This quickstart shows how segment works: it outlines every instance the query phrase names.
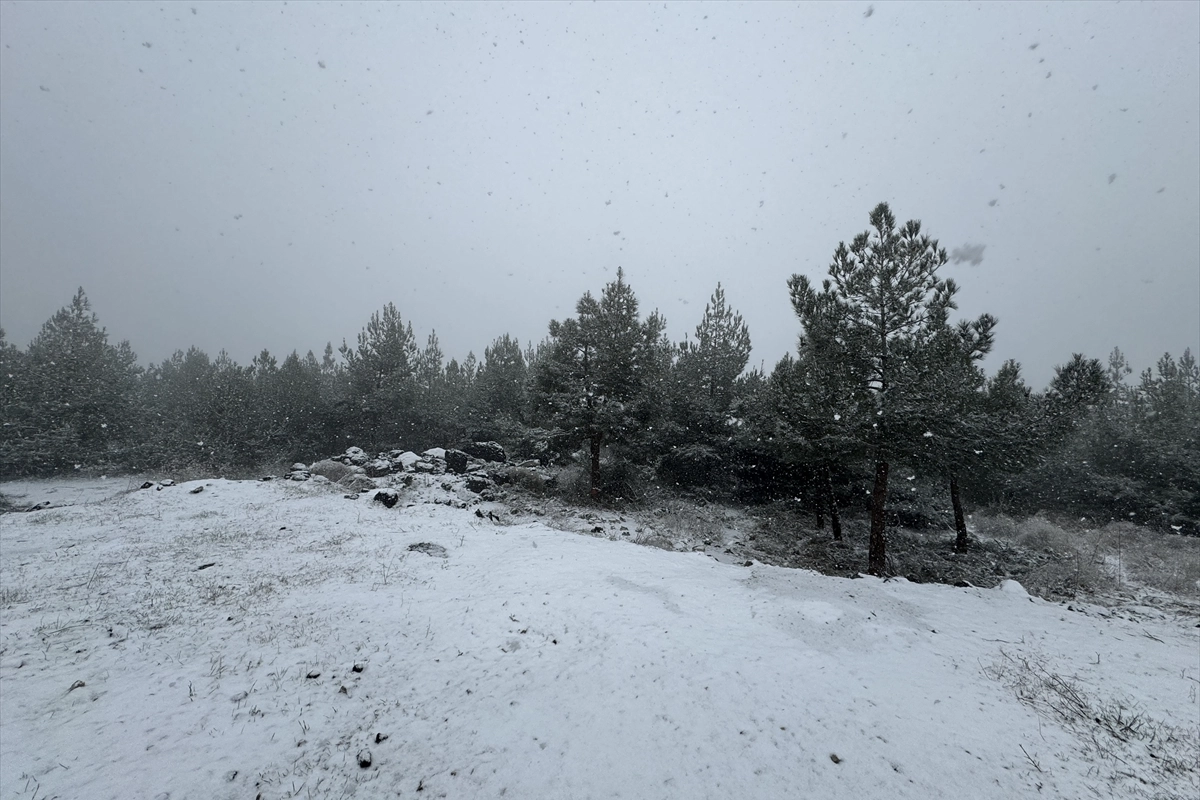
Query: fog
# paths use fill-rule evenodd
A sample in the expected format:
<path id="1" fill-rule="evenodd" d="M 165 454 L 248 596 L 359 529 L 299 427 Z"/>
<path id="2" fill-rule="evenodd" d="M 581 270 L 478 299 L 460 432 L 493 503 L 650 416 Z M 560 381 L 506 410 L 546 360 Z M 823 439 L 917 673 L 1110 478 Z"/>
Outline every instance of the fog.
<path id="1" fill-rule="evenodd" d="M 953 256 L 943 273 L 959 281 L 961 316 L 990 312 L 1001 320 L 989 368 L 1014 357 L 1039 388 L 1074 351 L 1101 358 L 1119 345 L 1136 369 L 1200 343 L 1200 8 L 1197 4 L 684 4 L 295 4 L 5 3 L 0 8 L 0 322 L 20 347 L 82 285 L 112 338 L 129 340 L 145 364 L 192 345 L 245 362 L 264 347 L 279 355 L 351 341 L 373 311 L 393 301 L 423 340 L 435 328 L 446 356 L 464 357 L 505 332 L 534 343 L 589 290 L 595 293 L 623 267 L 645 311 L 661 310 L 676 341 L 694 329 L 717 282 L 751 327 L 754 366 L 770 366 L 793 347 L 799 330 L 784 284 L 793 272 L 823 277 L 837 244 L 866 228 L 869 209 L 886 200 L 901 220 L 917 217 Z"/>

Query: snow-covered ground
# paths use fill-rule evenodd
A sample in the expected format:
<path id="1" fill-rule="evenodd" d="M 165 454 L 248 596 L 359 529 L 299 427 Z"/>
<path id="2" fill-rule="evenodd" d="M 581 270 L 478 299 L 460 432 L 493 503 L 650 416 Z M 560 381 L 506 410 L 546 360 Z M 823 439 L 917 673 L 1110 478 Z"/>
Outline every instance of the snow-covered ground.
<path id="1" fill-rule="evenodd" d="M 0 516 L 0 798 L 231 798 L 346 797 L 553 798 L 1196 797 L 1200 675 L 1200 620 L 1146 608 L 1117 613 L 1095 606 L 1030 600 L 1016 585 L 987 589 L 834 578 L 756 564 L 750 567 L 558 530 L 490 504 L 457 507 L 470 496 L 421 475 L 396 508 L 344 496 L 327 483 L 201 481 L 128 493 L 126 478 L 35 497 L 45 484 L 0 485 L 30 503 L 71 497 L 74 505 Z M 1143 715 L 1122 733 L 1053 712 L 1055 685 L 1110 723 L 1120 701 Z"/>

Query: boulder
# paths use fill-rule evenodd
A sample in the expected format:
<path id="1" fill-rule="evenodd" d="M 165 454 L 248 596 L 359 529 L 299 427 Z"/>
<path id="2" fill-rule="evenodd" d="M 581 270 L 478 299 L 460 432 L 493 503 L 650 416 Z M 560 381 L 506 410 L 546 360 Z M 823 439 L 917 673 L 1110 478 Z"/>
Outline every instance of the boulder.
<path id="1" fill-rule="evenodd" d="M 393 470 L 392 462 L 384 459 L 376 459 L 365 464 L 366 475 L 370 477 L 381 477 L 390 474 Z"/>
<path id="2" fill-rule="evenodd" d="M 406 451 L 398 456 L 397 459 L 402 465 L 404 470 L 409 470 L 413 469 L 413 465 L 420 461 L 420 456 L 410 451 Z"/>
<path id="3" fill-rule="evenodd" d="M 378 488 L 374 480 L 364 475 L 358 474 L 351 474 L 338 481 L 339 484 L 350 491 L 363 492 Z"/>
<path id="4" fill-rule="evenodd" d="M 434 448 L 430 448 L 424 451 L 421 455 L 427 458 L 444 460 L 446 457 L 446 449 L 436 447 Z"/>
<path id="5" fill-rule="evenodd" d="M 297 462 L 291 465 L 291 471 L 304 471 L 308 469 L 308 467 L 305 463 Z"/>
<path id="6" fill-rule="evenodd" d="M 460 450 L 453 449 L 445 451 L 445 459 L 448 470 L 455 473 L 462 474 L 466 472 L 468 465 L 469 457 L 467 453 Z"/>
<path id="7" fill-rule="evenodd" d="M 507 461 L 507 456 L 503 448 L 497 443 L 493 441 L 486 442 L 471 442 L 463 445 L 461 449 L 470 456 L 486 461 L 503 463 Z"/>
<path id="8" fill-rule="evenodd" d="M 465 485 L 468 490 L 478 494 L 494 488 L 493 482 L 487 476 L 476 474 L 471 474 L 466 477 Z"/>
<path id="9" fill-rule="evenodd" d="M 383 504 L 386 508 L 391 508 L 395 507 L 399 500 L 399 493 L 394 490 L 388 489 L 383 489 L 376 492 L 372 499 L 376 502 Z"/>
<path id="10" fill-rule="evenodd" d="M 348 447 L 343 456 L 343 460 L 355 466 L 364 466 L 371 460 L 361 448 L 355 447 Z"/>
<path id="11" fill-rule="evenodd" d="M 436 465 L 429 461 L 422 459 L 417 461 L 413 465 L 413 469 L 415 472 L 428 473 L 432 473 L 436 471 Z"/>

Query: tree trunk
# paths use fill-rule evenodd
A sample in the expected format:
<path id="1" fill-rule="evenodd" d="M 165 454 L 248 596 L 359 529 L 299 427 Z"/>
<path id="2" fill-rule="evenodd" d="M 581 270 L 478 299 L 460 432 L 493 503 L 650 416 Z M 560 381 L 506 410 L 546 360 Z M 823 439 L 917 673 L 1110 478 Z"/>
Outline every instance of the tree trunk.
<path id="1" fill-rule="evenodd" d="M 598 499 L 600 495 L 599 479 L 600 467 L 601 435 L 598 433 L 593 433 L 590 437 L 590 493 L 593 500 Z"/>
<path id="2" fill-rule="evenodd" d="M 956 474 L 951 476 L 949 484 L 954 516 L 954 520 L 956 533 L 955 552 L 960 553 L 966 552 L 968 545 L 968 532 L 966 527 Z"/>
<path id="3" fill-rule="evenodd" d="M 838 541 L 842 540 L 842 531 L 836 497 L 834 491 L 830 469 L 826 465 L 824 472 L 825 493 L 827 500 L 830 517 L 833 540 Z"/>
<path id="4" fill-rule="evenodd" d="M 871 524 L 869 544 L 868 574 L 882 578 L 886 573 L 885 506 L 889 464 L 885 461 L 879 461 L 876 465 L 874 488 L 872 493 Z"/>

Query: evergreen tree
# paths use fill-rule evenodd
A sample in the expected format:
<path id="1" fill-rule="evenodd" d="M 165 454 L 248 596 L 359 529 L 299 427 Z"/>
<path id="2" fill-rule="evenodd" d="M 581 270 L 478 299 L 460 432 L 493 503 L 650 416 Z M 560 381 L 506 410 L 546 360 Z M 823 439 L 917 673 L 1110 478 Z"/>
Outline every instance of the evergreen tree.
<path id="1" fill-rule="evenodd" d="M 528 401 L 526 387 L 528 373 L 526 359 L 517 340 L 506 334 L 495 339 L 484 351 L 484 360 L 474 385 L 472 405 L 478 413 L 491 421 L 499 417 L 516 422 L 523 421 Z"/>
<path id="2" fill-rule="evenodd" d="M 853 420 L 855 436 L 869 449 L 874 466 L 868 572 L 881 576 L 886 570 L 885 508 L 890 463 L 914 452 L 925 431 L 923 424 L 929 414 L 923 376 L 938 366 L 929 345 L 945 325 L 956 287 L 952 281 L 938 279 L 937 270 L 948 261 L 945 250 L 921 231 L 921 223 L 913 219 L 900 228 L 886 203 L 880 203 L 870 214 L 871 229 L 856 236 L 849 247 L 840 242 L 820 291 L 803 275 L 794 275 L 789 281 L 792 303 L 806 334 L 832 326 L 828 333 L 802 339 L 802 347 L 837 347 L 843 351 L 837 358 L 820 352 L 815 356 L 817 364 L 839 361 L 852 398 L 869 398 L 870 414 Z"/>
<path id="3" fill-rule="evenodd" d="M 748 329 L 740 315 L 727 306 L 723 287 L 718 284 L 695 331 L 695 338 L 680 345 L 676 364 L 677 382 L 702 407 L 700 423 L 705 425 L 704 416 L 708 418 L 705 432 L 712 432 L 732 402 L 735 381 L 745 368 L 751 349 L 751 342 Z"/>
<path id="4" fill-rule="evenodd" d="M 616 280 L 606 285 L 599 300 L 587 292 L 576 304 L 576 318 L 549 323 L 550 340 L 545 356 L 538 358 L 534 387 L 535 414 L 570 439 L 585 443 L 589 449 L 590 488 L 593 498 L 600 497 L 600 454 L 604 445 L 629 445 L 651 426 L 662 398 L 652 390 L 662 386 L 671 351 L 664 337 L 665 322 L 655 311 L 644 321 L 639 318 L 636 298 L 619 268 Z"/>
<path id="5" fill-rule="evenodd" d="M 931 321 L 921 346 L 922 360 L 927 365 L 914 376 L 924 400 L 919 411 L 923 446 L 912 459 L 941 477 L 948 484 L 956 534 L 955 551 L 966 552 L 968 539 L 959 481 L 964 473 L 983 468 L 994 435 L 993 426 L 994 416 L 985 412 L 986 376 L 977 363 L 992 349 L 995 319 L 986 314 L 973 322 L 963 321 L 952 328 L 944 316 Z M 955 307 L 952 302 L 939 309 L 940 315 Z"/>
<path id="6" fill-rule="evenodd" d="M 27 472 L 47 472 L 67 468 L 74 464 L 94 464 L 124 458 L 123 450 L 135 437 L 133 403 L 140 371 L 128 342 L 110 345 L 105 329 L 100 326 L 81 287 L 68 306 L 61 309 L 45 323 L 20 362 L 8 391 L 16 397 L 23 412 L 15 431 L 5 428 L 2 457 L 5 467 Z"/>
<path id="7" fill-rule="evenodd" d="M 349 433 L 373 450 L 398 445 L 403 436 L 412 432 L 410 416 L 414 406 L 413 377 L 419 356 L 411 323 L 405 325 L 393 303 L 389 303 L 379 312 L 373 313 L 367 325 L 357 336 L 358 349 L 349 347 L 344 341 L 340 351 L 346 362 L 345 368 L 349 392 L 344 411 L 350 418 Z"/>
<path id="8" fill-rule="evenodd" d="M 718 284 L 695 331 L 695 337 L 679 344 L 674 364 L 669 369 L 670 380 L 668 390 L 670 413 L 658 438 L 666 451 L 659 464 L 659 474 L 672 483 L 690 485 L 711 485 L 728 465 L 727 445 L 730 435 L 728 428 L 730 408 L 734 400 L 737 380 L 745 368 L 751 347 L 748 329 L 741 316 L 727 305 L 723 288 Z"/>

